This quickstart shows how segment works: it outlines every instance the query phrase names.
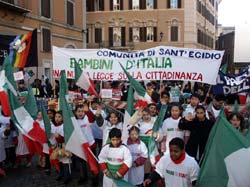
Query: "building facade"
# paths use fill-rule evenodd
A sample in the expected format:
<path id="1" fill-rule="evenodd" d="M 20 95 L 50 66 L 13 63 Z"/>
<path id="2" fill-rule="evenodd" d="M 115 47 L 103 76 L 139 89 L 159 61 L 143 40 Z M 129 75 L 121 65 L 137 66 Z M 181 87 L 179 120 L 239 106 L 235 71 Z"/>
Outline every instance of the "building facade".
<path id="1" fill-rule="evenodd" d="M 235 32 L 235 27 L 221 27 L 221 32 L 216 43 L 216 49 L 219 50 L 224 50 L 224 54 L 221 65 L 226 65 L 227 69 L 227 72 L 231 74 L 235 73 L 234 56 L 234 50 Z"/>
<path id="2" fill-rule="evenodd" d="M 87 48 L 100 48 L 104 47 L 116 50 L 122 50 L 126 51 L 141 50 L 161 45 L 191 48 L 214 49 L 217 32 L 218 5 L 222 0 L 87 0 Z"/>
<path id="3" fill-rule="evenodd" d="M 86 5 L 85 1 L 65 0 L 4 0 L 0 0 L 0 34 L 7 35 L 15 35 L 24 34 L 37 28 L 38 60 L 38 68 L 31 68 L 33 71 L 38 73 L 38 78 L 41 78 L 43 74 L 51 79 L 52 77 L 52 46 L 54 45 L 59 47 L 76 48 L 81 48 L 85 47 L 86 42 L 84 38 L 85 33 L 84 30 L 86 22 L 85 21 L 86 17 L 84 15 Z"/>

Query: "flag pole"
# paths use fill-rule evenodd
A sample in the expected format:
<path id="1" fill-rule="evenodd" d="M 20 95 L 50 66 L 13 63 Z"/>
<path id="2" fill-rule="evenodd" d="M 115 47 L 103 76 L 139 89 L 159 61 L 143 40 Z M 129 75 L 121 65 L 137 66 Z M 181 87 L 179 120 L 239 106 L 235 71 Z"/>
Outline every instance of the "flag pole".
<path id="1" fill-rule="evenodd" d="M 87 148 L 88 150 L 95 159 L 97 162 L 98 164 L 99 162 L 98 158 L 97 158 L 89 147 Z"/>
<path id="2" fill-rule="evenodd" d="M 162 88 L 163 84 L 163 80 L 161 78 L 160 83 L 160 87 L 159 91 L 160 97 L 160 102 L 162 98 L 161 99 Z"/>

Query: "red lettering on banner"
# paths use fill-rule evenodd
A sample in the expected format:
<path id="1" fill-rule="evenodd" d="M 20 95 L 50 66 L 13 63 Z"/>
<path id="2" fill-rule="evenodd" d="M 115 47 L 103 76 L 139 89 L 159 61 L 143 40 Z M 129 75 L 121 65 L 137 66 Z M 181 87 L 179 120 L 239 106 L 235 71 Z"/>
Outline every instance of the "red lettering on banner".
<path id="1" fill-rule="evenodd" d="M 126 80 L 127 78 L 127 77 L 124 72 L 119 72 L 118 76 L 118 80 Z"/>
<path id="2" fill-rule="evenodd" d="M 197 80 L 201 81 L 202 82 L 203 81 L 203 77 L 202 74 L 199 74 Z"/>
<path id="3" fill-rule="evenodd" d="M 60 72 L 62 71 L 58 70 L 53 70 L 53 77 L 60 77 Z"/>
<path id="4" fill-rule="evenodd" d="M 138 71 L 137 76 L 135 79 L 142 80 L 142 75 L 140 71 L 139 73 Z"/>
<path id="5" fill-rule="evenodd" d="M 67 71 L 67 78 L 74 78 L 73 73 L 74 75 L 73 71 Z"/>
<path id="6" fill-rule="evenodd" d="M 114 74 L 113 72 L 111 73 L 109 73 L 97 72 L 98 73 L 94 72 L 93 75 L 93 79 L 100 80 L 113 80 L 114 76 L 113 78 Z"/>

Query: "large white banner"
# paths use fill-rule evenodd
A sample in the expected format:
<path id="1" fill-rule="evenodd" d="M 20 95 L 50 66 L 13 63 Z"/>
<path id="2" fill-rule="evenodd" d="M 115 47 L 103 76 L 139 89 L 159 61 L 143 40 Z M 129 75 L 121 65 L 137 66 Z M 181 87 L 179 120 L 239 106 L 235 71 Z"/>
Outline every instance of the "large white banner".
<path id="1" fill-rule="evenodd" d="M 74 78 L 74 62 L 77 62 L 84 71 L 87 72 L 91 79 L 98 80 L 126 80 L 127 78 L 120 65 L 121 63 L 133 77 L 138 80 L 178 80 L 202 82 L 212 84 L 216 84 L 216 80 L 223 55 L 223 51 L 192 49 L 161 46 L 141 51 L 137 51 L 129 53 L 105 49 L 78 49 L 60 48 L 53 46 L 53 76 L 57 79 L 60 75 L 61 70 L 66 70 L 67 76 L 69 78 Z"/>

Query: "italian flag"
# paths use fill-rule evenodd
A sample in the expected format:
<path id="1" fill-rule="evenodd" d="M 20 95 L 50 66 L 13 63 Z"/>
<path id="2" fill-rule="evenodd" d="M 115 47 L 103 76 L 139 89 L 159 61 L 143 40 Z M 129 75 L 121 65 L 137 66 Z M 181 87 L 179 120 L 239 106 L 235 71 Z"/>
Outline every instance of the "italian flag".
<path id="1" fill-rule="evenodd" d="M 60 110 L 62 110 L 64 127 L 64 131 L 65 149 L 72 152 L 72 153 L 81 158 L 87 161 L 90 166 L 91 171 L 95 174 L 99 173 L 98 172 L 98 165 L 96 160 L 85 137 L 82 135 L 81 130 L 73 113 L 66 100 L 67 90 L 67 84 L 66 77 L 64 69 L 61 73 L 59 98 Z"/>
<path id="2" fill-rule="evenodd" d="M 43 105 L 41 103 L 41 110 L 43 118 L 44 125 L 45 129 L 46 136 L 49 148 L 49 152 L 50 156 L 53 151 L 53 147 L 52 149 L 50 141 L 51 133 L 51 124 L 50 119 L 49 119 L 46 111 Z M 56 167 L 54 168 L 58 171 L 60 171 L 60 169 L 59 160 L 57 159 L 54 160 L 50 159 L 50 162 L 51 166 Z"/>
<path id="3" fill-rule="evenodd" d="M 32 88 L 33 87 L 29 86 L 28 93 L 24 106 L 25 108 L 32 117 L 34 119 L 36 119 L 38 110 L 37 107 L 36 100 L 33 93 Z"/>
<path id="4" fill-rule="evenodd" d="M 47 142 L 45 132 L 40 126 L 38 122 L 34 120 L 17 98 L 12 92 L 8 90 L 8 96 L 11 109 L 12 113 L 12 118 L 19 129 L 23 135 L 24 135 L 31 140 L 31 142 L 25 141 L 26 144 L 28 148 L 32 148 L 32 144 L 36 147 L 38 142 L 40 144 L 40 145 Z M 33 144 L 33 142 L 37 142 L 37 143 Z M 31 145 L 27 145 L 27 143 L 29 144 Z"/>
<path id="5" fill-rule="evenodd" d="M 249 160 L 250 156 L 250 141 L 247 139 L 230 124 L 227 120 L 224 113 L 225 112 L 221 112 L 210 134 L 205 150 L 204 155 L 204 159 L 202 163 L 197 183 L 196 183 L 198 187 L 246 187 L 250 186 L 250 180 L 249 176 L 250 172 L 250 164 Z"/>
<path id="6" fill-rule="evenodd" d="M 3 65 L 2 70 L 0 73 L 0 101 L 2 108 L 3 113 L 7 116 L 10 116 L 11 114 L 6 88 L 10 89 L 14 95 L 17 95 L 16 88 L 16 83 L 14 79 L 13 74 L 14 73 L 13 68 L 9 59 L 9 56 L 6 56 L 4 60 L 4 61 Z"/>
<path id="7" fill-rule="evenodd" d="M 75 75 L 76 85 L 80 87 L 89 93 L 96 96 L 97 98 L 98 96 L 98 95 L 95 89 L 95 86 L 93 80 L 90 79 L 88 75 L 84 72 L 82 70 L 77 62 L 75 62 Z"/>
<path id="8" fill-rule="evenodd" d="M 128 136 L 128 129 L 129 121 L 132 116 L 134 113 L 134 99 L 133 90 L 132 86 L 129 86 L 128 94 L 127 99 L 127 103 L 125 112 L 124 117 L 123 127 L 122 134 L 122 140 L 123 142 L 127 140 Z"/>
<path id="9" fill-rule="evenodd" d="M 151 103 L 153 103 L 153 102 L 152 98 L 148 95 L 146 91 L 141 84 L 132 77 L 121 64 L 120 65 L 128 78 L 128 79 L 130 83 L 130 87 L 131 85 L 134 89 L 138 97 L 138 102 L 140 106 L 146 106 Z"/>
<path id="10" fill-rule="evenodd" d="M 5 86 L 3 87 L 7 87 L 15 96 L 17 96 L 17 92 L 16 89 L 17 91 L 16 81 L 14 79 L 14 75 L 13 77 L 14 71 L 12 65 L 10 61 L 9 56 L 6 56 L 3 64 L 3 69 L 2 71 L 5 83 Z"/>
<path id="11" fill-rule="evenodd" d="M 154 165 L 158 162 L 160 158 L 160 154 L 159 154 L 155 139 L 154 140 L 153 134 L 152 132 L 152 137 L 151 135 L 148 145 L 148 147 L 149 157 L 152 164 Z M 159 130 L 162 126 L 164 120 L 165 114 L 167 110 L 167 105 L 162 105 L 160 111 L 160 112 L 156 120 L 155 121 L 154 125 L 152 131 L 153 129 L 153 132 L 158 132 Z"/>
<path id="12" fill-rule="evenodd" d="M 10 107 L 8 101 L 8 97 L 4 89 L 5 81 L 5 76 L 3 71 L 0 71 L 0 103 L 2 108 L 1 108 L 3 113 L 4 113 L 5 116 L 10 116 L 11 114 Z"/>

